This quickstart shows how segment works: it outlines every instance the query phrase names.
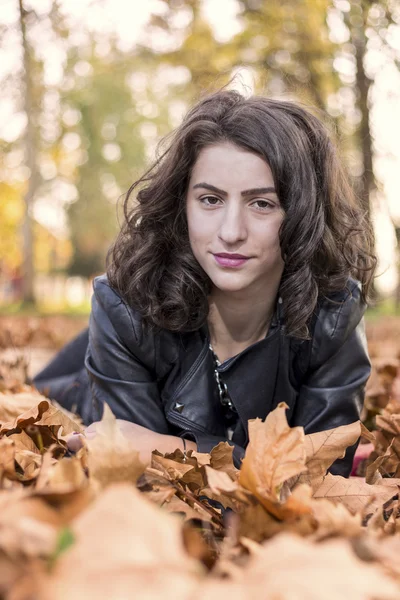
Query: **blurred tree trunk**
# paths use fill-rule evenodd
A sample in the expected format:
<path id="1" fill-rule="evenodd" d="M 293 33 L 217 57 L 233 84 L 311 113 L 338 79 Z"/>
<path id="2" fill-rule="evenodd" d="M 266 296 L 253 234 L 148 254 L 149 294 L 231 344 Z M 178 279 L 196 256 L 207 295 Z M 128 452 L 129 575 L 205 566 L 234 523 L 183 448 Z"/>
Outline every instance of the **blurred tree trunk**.
<path id="1" fill-rule="evenodd" d="M 31 50 L 27 38 L 27 16 L 28 14 L 23 5 L 23 0 L 19 0 L 19 18 L 22 42 L 23 58 L 23 66 L 22 91 L 24 99 L 23 104 L 23 109 L 27 118 L 27 124 L 25 134 L 25 163 L 30 172 L 27 189 L 24 198 L 24 216 L 21 229 L 23 238 L 23 302 L 31 304 L 35 303 L 34 292 L 34 243 L 33 234 L 32 211 L 33 203 L 38 183 L 38 172 L 36 162 L 36 154 L 37 150 L 35 126 L 33 120 L 32 66 Z"/>
<path id="2" fill-rule="evenodd" d="M 351 9 L 348 14 L 347 23 L 350 33 L 351 41 L 355 49 L 356 71 L 356 81 L 357 103 L 361 118 L 360 125 L 358 130 L 359 144 L 362 155 L 363 172 L 361 180 L 360 191 L 360 198 L 365 211 L 369 216 L 371 212 L 371 194 L 376 188 L 376 182 L 373 169 L 373 144 L 370 126 L 369 101 L 368 97 L 371 81 L 366 74 L 364 61 L 367 48 L 365 31 L 367 26 L 368 11 L 370 7 L 370 2 L 365 2 L 361 0 L 355 0 L 351 5 Z"/>

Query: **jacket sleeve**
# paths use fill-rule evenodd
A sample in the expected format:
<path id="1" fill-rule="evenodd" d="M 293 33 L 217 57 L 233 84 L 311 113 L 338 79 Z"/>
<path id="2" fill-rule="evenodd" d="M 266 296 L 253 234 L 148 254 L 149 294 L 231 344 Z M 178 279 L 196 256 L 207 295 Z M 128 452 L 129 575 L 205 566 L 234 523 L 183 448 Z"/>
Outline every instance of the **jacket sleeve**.
<path id="1" fill-rule="evenodd" d="M 299 393 L 291 425 L 303 425 L 306 434 L 335 428 L 359 420 L 364 399 L 364 388 L 370 373 L 370 363 L 368 355 L 363 316 L 365 305 L 361 300 L 359 283 L 353 286 L 343 301 L 337 305 L 337 309 L 326 306 L 320 309 L 314 333 L 309 367 Z M 331 474 L 349 476 L 357 443 L 347 449 L 345 457 L 336 461 L 330 468 Z"/>
<path id="2" fill-rule="evenodd" d="M 155 360 L 156 362 L 155 335 L 145 335 L 140 324 L 140 318 L 109 285 L 105 276 L 95 279 L 89 328 L 89 342 L 85 360 L 85 364 L 89 376 L 91 392 L 91 407 L 85 414 L 85 423 L 101 419 L 104 403 L 108 404 L 116 417 L 136 423 L 159 433 L 169 433 L 169 428 L 162 407 L 157 382 Z"/>

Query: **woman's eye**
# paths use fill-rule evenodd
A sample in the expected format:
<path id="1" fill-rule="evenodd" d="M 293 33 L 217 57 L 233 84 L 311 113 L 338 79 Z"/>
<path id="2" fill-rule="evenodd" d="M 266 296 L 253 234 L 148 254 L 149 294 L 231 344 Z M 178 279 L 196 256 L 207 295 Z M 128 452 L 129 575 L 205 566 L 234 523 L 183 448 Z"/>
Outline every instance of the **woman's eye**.
<path id="1" fill-rule="evenodd" d="M 218 204 L 219 200 L 217 197 L 210 196 L 206 196 L 206 197 L 201 198 L 201 202 L 205 204 L 207 206 L 214 206 Z"/>
<path id="2" fill-rule="evenodd" d="M 257 208 L 262 209 L 272 208 L 273 204 L 269 201 L 265 200 L 256 200 L 254 203 L 254 205 L 258 205 Z"/>

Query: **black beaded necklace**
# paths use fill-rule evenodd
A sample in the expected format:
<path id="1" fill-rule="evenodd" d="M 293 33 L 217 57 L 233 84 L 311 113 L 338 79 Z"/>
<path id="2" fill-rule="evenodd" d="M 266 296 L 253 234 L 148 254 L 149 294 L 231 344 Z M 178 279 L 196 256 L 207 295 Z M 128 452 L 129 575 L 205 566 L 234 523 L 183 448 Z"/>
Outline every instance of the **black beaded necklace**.
<path id="1" fill-rule="evenodd" d="M 214 375 L 217 385 L 217 387 L 221 404 L 226 408 L 236 413 L 236 410 L 229 395 L 226 383 L 221 380 L 220 374 L 217 368 L 221 365 L 221 363 L 216 355 L 212 346 L 211 341 L 209 344 L 209 348 L 211 351 L 214 363 Z"/>

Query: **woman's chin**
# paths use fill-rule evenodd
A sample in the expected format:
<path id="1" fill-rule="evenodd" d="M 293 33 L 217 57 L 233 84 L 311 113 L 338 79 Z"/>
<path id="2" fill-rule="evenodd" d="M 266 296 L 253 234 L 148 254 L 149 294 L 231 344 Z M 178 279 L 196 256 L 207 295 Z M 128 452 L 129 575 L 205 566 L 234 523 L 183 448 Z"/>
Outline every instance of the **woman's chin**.
<path id="1" fill-rule="evenodd" d="M 241 281 L 236 280 L 227 281 L 226 279 L 214 278 L 212 280 L 214 289 L 215 287 L 221 292 L 231 293 L 231 294 L 235 293 L 239 293 L 250 289 L 252 282 L 246 281 L 241 280 Z"/>

